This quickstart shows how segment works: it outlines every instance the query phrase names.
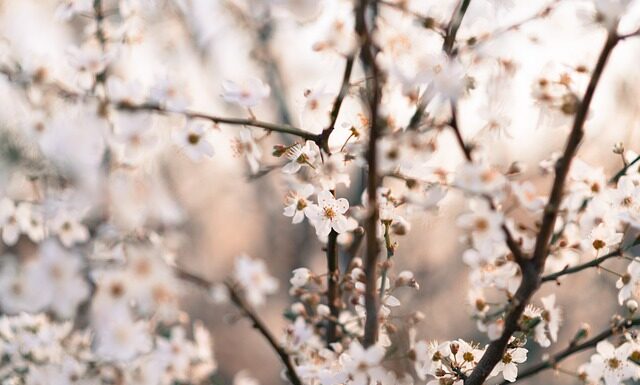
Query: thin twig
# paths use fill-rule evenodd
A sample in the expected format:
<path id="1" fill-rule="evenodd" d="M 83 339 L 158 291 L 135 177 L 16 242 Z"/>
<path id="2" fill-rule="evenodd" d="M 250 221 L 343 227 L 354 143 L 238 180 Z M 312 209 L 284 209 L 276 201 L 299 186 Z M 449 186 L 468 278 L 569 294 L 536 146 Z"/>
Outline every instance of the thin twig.
<path id="1" fill-rule="evenodd" d="M 276 338 L 257 314 L 247 302 L 242 295 L 237 289 L 235 285 L 230 282 L 224 282 L 228 290 L 230 299 L 241 311 L 244 315 L 252 321 L 253 325 L 266 340 L 278 356 L 287 369 L 287 375 L 292 384 L 299 385 L 303 384 L 296 371 L 293 360 L 287 351 L 277 342 Z M 207 291 L 211 290 L 214 285 L 208 280 L 174 265 L 173 269 L 177 277 L 185 281 L 195 285 Z"/>
<path id="2" fill-rule="evenodd" d="M 335 100 L 330 113 L 330 125 L 324 129 L 321 135 L 322 139 L 321 147 L 330 155 L 329 142 L 329 138 L 335 127 L 339 113 L 341 107 L 345 97 L 347 95 L 350 85 L 350 80 L 355 58 L 355 52 L 346 57 L 345 67 L 339 92 Z"/>
<path id="3" fill-rule="evenodd" d="M 275 337 L 267 327 L 266 325 L 244 299 L 242 295 L 238 292 L 233 284 L 229 282 L 224 282 L 229 292 L 231 301 L 252 321 L 253 325 L 266 340 L 279 357 L 282 362 L 285 366 L 287 370 L 287 376 L 293 385 L 301 385 L 303 384 L 296 371 L 292 358 L 288 353 L 277 341 Z"/>
<path id="4" fill-rule="evenodd" d="M 233 118 L 216 116 L 205 113 L 186 110 L 175 111 L 166 109 L 157 104 L 151 103 L 138 104 L 122 103 L 118 103 L 114 105 L 118 110 L 131 111 L 151 111 L 163 114 L 179 114 L 189 118 L 196 118 L 208 120 L 214 123 L 221 123 L 235 125 L 242 125 L 263 128 L 269 131 L 278 132 L 297 136 L 304 139 L 318 141 L 320 136 L 304 131 L 298 128 L 288 125 L 272 123 L 249 118 Z"/>
<path id="5" fill-rule="evenodd" d="M 578 344 L 573 341 L 562 351 L 543 361 L 520 372 L 517 377 L 517 381 L 519 381 L 537 374 L 542 371 L 549 369 L 556 368 L 559 363 L 574 354 L 587 349 L 595 347 L 600 342 L 626 329 L 640 325 L 640 317 L 628 320 L 624 320 L 603 331 L 592 338 L 582 343 Z M 499 385 L 504 385 L 511 384 L 512 382 L 504 381 Z"/>
<path id="6" fill-rule="evenodd" d="M 615 250 L 609 253 L 585 263 L 571 267 L 564 268 L 560 271 L 546 275 L 541 278 L 541 282 L 556 281 L 560 277 L 571 274 L 593 267 L 597 267 L 605 261 L 615 257 L 619 257 L 623 254 L 621 250 Z"/>
<path id="7" fill-rule="evenodd" d="M 327 345 L 335 342 L 338 340 L 337 329 L 338 323 L 335 321 L 339 318 L 341 305 L 341 299 L 339 282 L 340 278 L 338 246 L 337 241 L 338 233 L 332 229 L 329 235 L 328 240 L 326 253 L 327 255 L 327 265 L 328 269 L 327 282 L 327 296 L 328 306 L 330 310 L 331 317 L 328 321 L 326 340 Z"/>
<path id="8" fill-rule="evenodd" d="M 626 173 L 629 169 L 631 167 L 635 164 L 640 161 L 640 155 L 634 159 L 626 165 L 609 180 L 609 183 L 617 183 L 617 182 L 622 176 L 626 175 Z"/>

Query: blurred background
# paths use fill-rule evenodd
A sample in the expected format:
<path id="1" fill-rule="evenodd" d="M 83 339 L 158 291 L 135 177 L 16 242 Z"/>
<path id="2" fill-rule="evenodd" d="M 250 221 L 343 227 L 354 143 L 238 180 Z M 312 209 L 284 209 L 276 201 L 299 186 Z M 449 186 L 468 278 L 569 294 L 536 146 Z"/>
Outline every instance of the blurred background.
<path id="1" fill-rule="evenodd" d="M 247 116 L 221 100 L 222 80 L 257 76 L 272 86 L 271 98 L 253 111 L 262 120 L 299 125 L 305 90 L 321 88 L 337 93 L 345 59 L 338 54 L 311 49 L 327 34 L 336 1 L 272 0 L 142 0 L 139 6 L 140 40 L 122 48 L 121 59 L 111 73 L 149 87 L 159 79 L 170 78 L 188 98 L 193 109 L 225 116 Z M 281 332 L 285 324 L 282 314 L 289 304 L 287 293 L 291 269 L 304 266 L 324 273 L 324 253 L 311 225 L 293 225 L 282 213 L 287 184 L 277 172 L 250 178 L 244 159 L 234 154 L 232 139 L 238 128 L 222 126 L 214 135 L 215 156 L 210 160 L 195 164 L 174 150 L 163 152 L 160 163 L 148 167 L 166 177 L 164 188 L 181 209 L 182 218 L 178 264 L 215 282 L 224 279 L 232 270 L 234 256 L 244 253 L 266 260 L 271 273 L 281 281 L 280 290 L 260 311 L 274 332 Z M 484 62 L 469 67 L 477 85 L 460 103 L 460 125 L 466 140 L 481 141 L 492 163 L 504 170 L 516 160 L 525 167 L 521 179 L 530 180 L 544 193 L 550 181 L 537 175 L 538 163 L 562 147 L 568 130 L 565 121 L 547 117 L 531 96 L 535 81 L 542 76 L 553 76 L 581 65 L 592 68 L 603 41 L 604 31 L 580 16 L 584 1 L 565 0 L 545 19 L 530 22 L 487 43 L 477 54 Z M 470 318 L 466 293 L 468 272 L 460 256 L 464 249 L 454 220 L 465 208 L 463 195 L 455 192 L 448 194 L 439 211 L 414 217 L 410 234 L 398 238 L 395 270 L 413 270 L 421 287 L 419 292 L 401 292 L 405 310 L 424 312 L 426 318 L 419 327 L 419 336 L 439 340 L 461 338 L 487 342 Z M 621 167 L 620 157 L 612 153 L 613 144 L 623 142 L 628 149 L 640 152 L 640 72 L 637 65 L 640 58 L 640 42 L 630 39 L 615 50 L 597 92 L 579 156 L 588 163 L 602 165 L 609 176 Z M 87 32 L 83 23 L 61 23 L 54 16 L 58 0 L 4 0 L 0 2 L 0 38 L 4 42 L 0 56 L 9 52 L 31 67 L 46 63 L 50 71 L 64 74 L 68 46 L 79 43 Z M 226 381 L 245 368 L 263 384 L 279 384 L 280 364 L 268 346 L 245 320 L 229 323 L 232 307 L 215 306 L 198 290 L 185 286 L 182 308 L 194 319 L 202 319 L 214 335 L 220 377 Z M 565 317 L 558 343 L 550 348 L 551 353 L 564 347 L 584 321 L 596 332 L 604 328 L 617 308 L 615 277 L 588 270 L 563 280 L 561 285 L 547 284 L 537 296 L 555 292 Z M 541 10 L 550 2 L 473 0 L 458 37 L 462 41 L 508 26 Z M 13 97 L 4 79 L 0 79 L 0 124 L 11 129 L 22 129 L 24 107 Z M 434 164 L 450 172 L 463 159 L 451 133 L 444 131 Z M 405 1 L 413 11 L 445 20 L 451 14 L 456 1 Z M 498 133 L 483 131 L 488 122 L 480 112 L 489 103 L 496 104 L 509 121 L 505 131 Z M 261 140 L 264 165 L 278 163 L 270 155 L 271 146 L 289 139 L 273 134 Z M 363 187 L 361 175 L 353 174 L 351 189 L 337 191 L 356 205 Z M 525 383 L 577 383 L 570 376 L 548 372 Z M 562 366 L 573 370 L 589 358 L 589 352 L 573 357 Z M 507 77 L 496 63 L 499 58 L 513 66 L 514 74 Z M 176 124 L 176 117 L 155 120 L 158 129 Z M 340 144 L 349 133 L 338 129 L 332 140 Z M 530 363 L 539 359 L 543 352 L 532 348 Z M 587 79 L 578 78 L 574 83 L 579 90 Z M 358 66 L 354 78 L 363 78 Z"/>

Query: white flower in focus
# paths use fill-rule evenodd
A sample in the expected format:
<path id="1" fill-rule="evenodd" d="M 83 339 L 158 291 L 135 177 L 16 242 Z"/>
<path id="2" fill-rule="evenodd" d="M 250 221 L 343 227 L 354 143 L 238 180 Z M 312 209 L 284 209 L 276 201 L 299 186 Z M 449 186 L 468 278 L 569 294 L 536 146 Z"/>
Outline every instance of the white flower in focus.
<path id="1" fill-rule="evenodd" d="M 16 213 L 16 207 L 14 202 L 7 198 L 3 198 L 0 202 L 0 225 L 2 228 L 2 238 L 5 244 L 10 246 L 15 244 L 19 237 L 21 230 Z"/>
<path id="2" fill-rule="evenodd" d="M 502 360 L 498 363 L 494 369 L 493 374 L 498 374 L 496 373 L 502 372 L 503 378 L 507 381 L 512 382 L 516 382 L 518 370 L 516 364 L 524 363 L 527 358 L 527 349 L 518 347 L 520 348 L 512 348 L 507 350 L 503 356 Z"/>
<path id="3" fill-rule="evenodd" d="M 307 141 L 304 146 L 297 144 L 293 145 L 286 153 L 286 155 L 290 160 L 282 169 L 283 173 L 292 174 L 297 173 L 302 167 L 304 165 L 315 168 L 314 164 L 320 150 L 316 144 L 312 141 Z"/>
<path id="4" fill-rule="evenodd" d="M 234 103 L 247 108 L 255 107 L 264 99 L 270 95 L 270 87 L 259 79 L 254 77 L 246 79 L 242 82 L 238 83 L 229 80 L 225 80 L 222 85 L 224 90 L 223 95 L 224 100 L 230 103 Z"/>
<path id="5" fill-rule="evenodd" d="M 318 204 L 309 206 L 305 210 L 306 215 L 315 227 L 318 236 L 327 236 L 333 228 L 339 234 L 348 230 L 349 224 L 346 216 L 344 215 L 347 211 L 349 207 L 349 202 L 344 198 L 336 199 L 330 191 L 323 191 L 318 194 Z"/>
<path id="6" fill-rule="evenodd" d="M 599 342 L 596 346 L 597 354 L 592 355 L 590 363 L 590 370 L 588 371 L 593 378 L 603 378 L 605 385 L 619 385 L 626 380 L 636 376 L 636 365 L 627 359 L 630 354 L 631 346 L 628 342 L 616 348 L 609 342 L 605 340 Z"/>
<path id="7" fill-rule="evenodd" d="M 611 249 L 618 245 L 622 240 L 623 234 L 616 231 L 614 227 L 607 226 L 603 223 L 594 228 L 589 235 L 589 240 L 593 249 L 595 250 L 598 255 L 602 255 L 607 253 Z"/>
<path id="8" fill-rule="evenodd" d="M 279 284 L 278 280 L 273 277 L 268 273 L 266 265 L 263 260 L 254 259 L 245 254 L 236 257 L 233 277 L 244 290 L 248 302 L 256 307 L 265 303 L 265 297 L 276 292 L 278 288 Z"/>
<path id="9" fill-rule="evenodd" d="M 292 218 L 292 224 L 302 223 L 305 215 L 304 212 L 312 203 L 308 199 L 310 195 L 312 195 L 315 189 L 312 184 L 304 184 L 295 191 L 290 192 L 286 199 L 286 207 L 284 208 L 283 215 Z"/>
<path id="10" fill-rule="evenodd" d="M 174 141 L 192 161 L 199 161 L 207 157 L 211 157 L 214 153 L 214 149 L 209 139 L 209 132 L 211 129 L 211 124 L 207 121 L 195 120 L 189 120 L 185 126 L 178 130 L 173 132 L 172 137 Z"/>

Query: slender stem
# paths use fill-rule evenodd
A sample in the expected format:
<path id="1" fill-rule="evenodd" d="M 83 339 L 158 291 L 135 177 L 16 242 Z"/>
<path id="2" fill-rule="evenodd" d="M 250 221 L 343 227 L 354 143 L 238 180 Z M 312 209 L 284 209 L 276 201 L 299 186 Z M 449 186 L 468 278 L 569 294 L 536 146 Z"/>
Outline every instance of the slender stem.
<path id="1" fill-rule="evenodd" d="M 450 125 L 454 132 L 457 141 L 460 147 L 464 154 L 465 158 L 468 162 L 472 161 L 471 151 L 469 147 L 465 143 L 460 130 L 457 119 L 457 109 L 455 101 L 451 99 L 450 103 L 451 109 L 451 116 Z"/>
<path id="2" fill-rule="evenodd" d="M 292 358 L 288 353 L 277 341 L 275 337 L 255 312 L 245 300 L 242 295 L 238 292 L 233 284 L 226 282 L 225 284 L 229 291 L 231 301 L 252 321 L 253 325 L 266 340 L 279 357 L 282 362 L 285 366 L 287 370 L 287 376 L 293 385 L 302 385 L 302 382 L 297 373 Z"/>
<path id="3" fill-rule="evenodd" d="M 120 110 L 131 111 L 151 111 L 163 114 L 180 114 L 188 118 L 196 118 L 208 120 L 217 123 L 222 123 L 234 125 L 243 125 L 263 128 L 269 131 L 277 132 L 294 135 L 304 139 L 318 141 L 320 137 L 292 126 L 261 121 L 253 119 L 221 117 L 199 112 L 184 110 L 186 111 L 172 111 L 164 108 L 157 104 L 149 103 L 135 105 L 127 103 L 116 103 L 116 108 Z"/>
<path id="4" fill-rule="evenodd" d="M 472 0 L 461 0 L 459 7 L 457 7 L 448 25 L 446 34 L 445 39 L 443 43 L 443 49 L 447 55 L 452 55 L 454 47 L 456 36 L 464 17 L 469 6 Z"/>
<path id="5" fill-rule="evenodd" d="M 593 267 L 598 267 L 605 261 L 611 258 L 617 257 L 621 257 L 622 251 L 620 250 L 615 250 L 609 253 L 585 263 L 571 267 L 568 267 L 558 272 L 546 275 L 541 278 L 541 282 L 556 281 L 560 277 L 566 275 L 572 274 Z"/>
<path id="6" fill-rule="evenodd" d="M 519 329 L 520 318 L 527 304 L 540 285 L 542 272 L 545 264 L 550 240 L 561 202 L 565 181 L 568 175 L 572 159 L 575 157 L 578 148 L 584 134 L 584 125 L 590 105 L 598 83 L 611 53 L 619 40 L 615 33 L 610 33 L 600 54 L 597 63 L 575 117 L 573 125 L 562 157 L 556 165 L 556 173 L 549 199 L 544 211 L 541 228 L 537 236 L 532 259 L 520 266 L 522 271 L 522 281 L 511 303 L 511 308 L 505 319 L 503 332 L 500 338 L 491 342 L 482 358 L 467 379 L 464 385 L 482 385 L 497 363 L 501 360 L 507 345 L 513 333 Z"/>
<path id="7" fill-rule="evenodd" d="M 517 382 L 537 374 L 542 371 L 554 368 L 562 361 L 574 354 L 587 349 L 595 347 L 599 342 L 604 340 L 615 334 L 619 333 L 626 329 L 640 325 L 640 318 L 633 318 L 635 319 L 624 320 L 619 322 L 590 339 L 582 343 L 578 344 L 574 341 L 569 344 L 567 348 L 547 359 L 520 372 L 517 377 Z M 512 382 L 504 381 L 499 385 L 506 385 Z"/>
<path id="8" fill-rule="evenodd" d="M 237 289 L 235 285 L 230 282 L 225 282 L 225 286 L 227 287 L 231 301 L 240 309 L 245 316 L 251 320 L 256 330 L 265 338 L 287 369 L 287 375 L 292 384 L 297 385 L 302 385 L 303 383 L 296 372 L 293 360 L 287 351 L 277 342 L 276 338 L 248 303 Z M 178 278 L 197 286 L 208 291 L 213 287 L 213 284 L 208 280 L 174 265 L 174 271 Z"/>
<path id="9" fill-rule="evenodd" d="M 389 262 L 393 257 L 395 253 L 395 248 L 390 235 L 390 223 L 385 221 L 384 226 L 384 236 L 387 262 Z M 383 263 L 381 275 L 381 281 L 380 292 L 379 296 L 382 301 L 386 288 L 387 273 L 389 267 L 389 263 Z"/>
<path id="10" fill-rule="evenodd" d="M 640 155 L 627 164 L 619 171 L 608 181 L 611 183 L 616 183 L 621 177 L 625 175 L 629 168 L 631 167 L 635 164 L 640 161 Z"/>
<path id="11" fill-rule="evenodd" d="M 330 135 L 333 131 L 344 99 L 348 92 L 350 84 L 349 84 L 355 60 L 355 54 L 351 54 L 346 58 L 345 67 L 339 92 L 334 102 L 330 115 L 331 118 L 329 126 L 324 129 L 322 133 L 322 141 L 321 145 L 325 152 L 330 153 L 329 145 L 328 144 Z"/>
<path id="12" fill-rule="evenodd" d="M 339 317 L 340 313 L 341 303 L 339 281 L 340 277 L 339 264 L 339 259 L 337 239 L 338 233 L 332 229 L 328 239 L 326 254 L 327 252 L 327 265 L 328 269 L 327 282 L 327 298 L 331 316 L 328 322 L 326 339 L 327 345 L 337 341 L 338 340 L 337 329 L 338 324 L 336 321 Z"/>

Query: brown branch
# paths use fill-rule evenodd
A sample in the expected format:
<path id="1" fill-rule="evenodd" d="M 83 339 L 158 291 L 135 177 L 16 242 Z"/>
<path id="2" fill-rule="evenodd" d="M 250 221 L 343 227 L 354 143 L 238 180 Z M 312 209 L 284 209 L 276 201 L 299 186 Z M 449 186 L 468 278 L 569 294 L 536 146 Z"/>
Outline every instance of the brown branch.
<path id="1" fill-rule="evenodd" d="M 541 278 L 542 283 L 550 281 L 557 281 L 558 278 L 566 275 L 573 274 L 592 267 L 596 267 L 600 266 L 603 262 L 609 259 L 616 257 L 620 257 L 622 254 L 621 250 L 615 250 L 609 253 L 585 263 L 571 267 L 564 268 L 560 271 L 546 275 Z"/>
<path id="2" fill-rule="evenodd" d="M 447 55 L 452 56 L 454 55 L 454 50 L 455 40 L 459 29 L 468 8 L 470 4 L 471 0 L 461 0 L 460 5 L 455 9 L 450 21 L 447 27 L 447 32 L 443 44 L 443 49 Z"/>
<path id="3" fill-rule="evenodd" d="M 276 338 L 271 332 L 265 324 L 246 301 L 242 295 L 231 282 L 225 282 L 225 286 L 227 287 L 231 301 L 238 307 L 245 316 L 251 320 L 255 329 L 265 338 L 287 369 L 287 375 L 292 384 L 299 385 L 303 384 L 296 371 L 293 360 L 287 351 L 277 342 Z M 174 265 L 173 269 L 177 277 L 183 280 L 199 287 L 207 291 L 211 290 L 214 285 L 208 280 Z"/>
<path id="4" fill-rule="evenodd" d="M 254 119 L 221 117 L 199 112 L 186 110 L 182 111 L 174 111 L 166 109 L 157 104 L 151 103 L 140 104 L 118 103 L 114 105 L 118 110 L 131 111 L 148 111 L 157 112 L 163 114 L 179 114 L 189 118 L 196 118 L 208 120 L 214 123 L 219 123 L 257 127 L 265 129 L 269 131 L 278 132 L 297 136 L 303 139 L 312 140 L 317 142 L 320 140 L 318 136 L 289 125 L 279 124 L 261 121 Z"/>
<path id="5" fill-rule="evenodd" d="M 326 254 L 327 252 L 327 265 L 328 269 L 327 284 L 327 300 L 331 316 L 328 320 L 326 339 L 327 345 L 337 341 L 338 340 L 337 329 L 338 324 L 337 321 L 340 315 L 341 301 L 339 282 L 340 278 L 339 263 L 339 259 L 337 239 L 338 233 L 332 229 L 329 235 L 328 240 Z"/>
<path id="6" fill-rule="evenodd" d="M 596 346 L 600 342 L 631 327 L 640 325 L 640 318 L 633 318 L 635 319 L 623 320 L 613 325 L 592 338 L 580 344 L 576 343 L 575 338 L 568 346 L 568 347 L 548 359 L 526 369 L 519 373 L 516 382 L 537 374 L 542 371 L 549 369 L 556 368 L 559 363 L 574 354 Z M 504 381 L 499 385 L 504 385 L 511 384 L 511 382 Z"/>
<path id="7" fill-rule="evenodd" d="M 377 291 L 377 266 L 379 250 L 377 231 L 379 220 L 379 212 L 377 200 L 378 177 L 377 172 L 377 141 L 381 131 L 381 122 L 378 115 L 378 109 L 381 98 L 381 81 L 379 69 L 376 63 L 373 43 L 371 33 L 368 28 L 366 19 L 369 6 L 373 2 L 372 11 L 375 19 L 375 1 L 359 0 L 356 6 L 355 19 L 355 29 L 361 44 L 360 57 L 367 80 L 368 99 L 370 118 L 370 129 L 367 153 L 368 168 L 367 181 L 368 207 L 369 211 L 365 223 L 366 238 L 365 273 L 365 305 L 366 315 L 364 331 L 363 345 L 367 347 L 376 343 L 378 336 L 378 311 L 379 307 Z M 374 20 L 372 26 L 376 25 Z"/>
<path id="8" fill-rule="evenodd" d="M 236 289 L 233 284 L 229 282 L 224 282 L 229 292 L 231 301 L 252 321 L 254 328 L 258 330 L 263 336 L 278 356 L 287 369 L 287 376 L 293 385 L 301 385 L 303 384 L 296 371 L 292 358 L 288 353 L 276 340 L 275 336 L 270 331 L 264 323 Z"/>
<path id="9" fill-rule="evenodd" d="M 595 90 L 611 53 L 619 40 L 617 35 L 610 33 L 600 54 L 597 63 L 579 107 L 562 157 L 556 165 L 556 173 L 548 203 L 545 208 L 541 227 L 537 236 L 532 259 L 527 263 L 521 265 L 522 275 L 522 282 L 510 304 L 510 310 L 505 319 L 503 332 L 500 338 L 490 343 L 481 360 L 466 380 L 464 385 L 482 385 L 497 363 L 501 360 L 507 345 L 513 333 L 519 329 L 520 318 L 527 304 L 540 285 L 541 277 L 548 251 L 549 243 L 562 199 L 565 181 L 568 175 L 571 163 L 576 154 L 584 134 L 584 125 Z"/>
<path id="10" fill-rule="evenodd" d="M 323 150 L 329 154 L 330 154 L 329 144 L 329 138 L 334 129 L 340 109 L 350 87 L 350 80 L 355 58 L 355 54 L 350 54 L 346 59 L 345 66 L 340 89 L 332 107 L 330 114 L 330 125 L 324 129 L 321 135 L 321 141 L 320 145 Z"/>

